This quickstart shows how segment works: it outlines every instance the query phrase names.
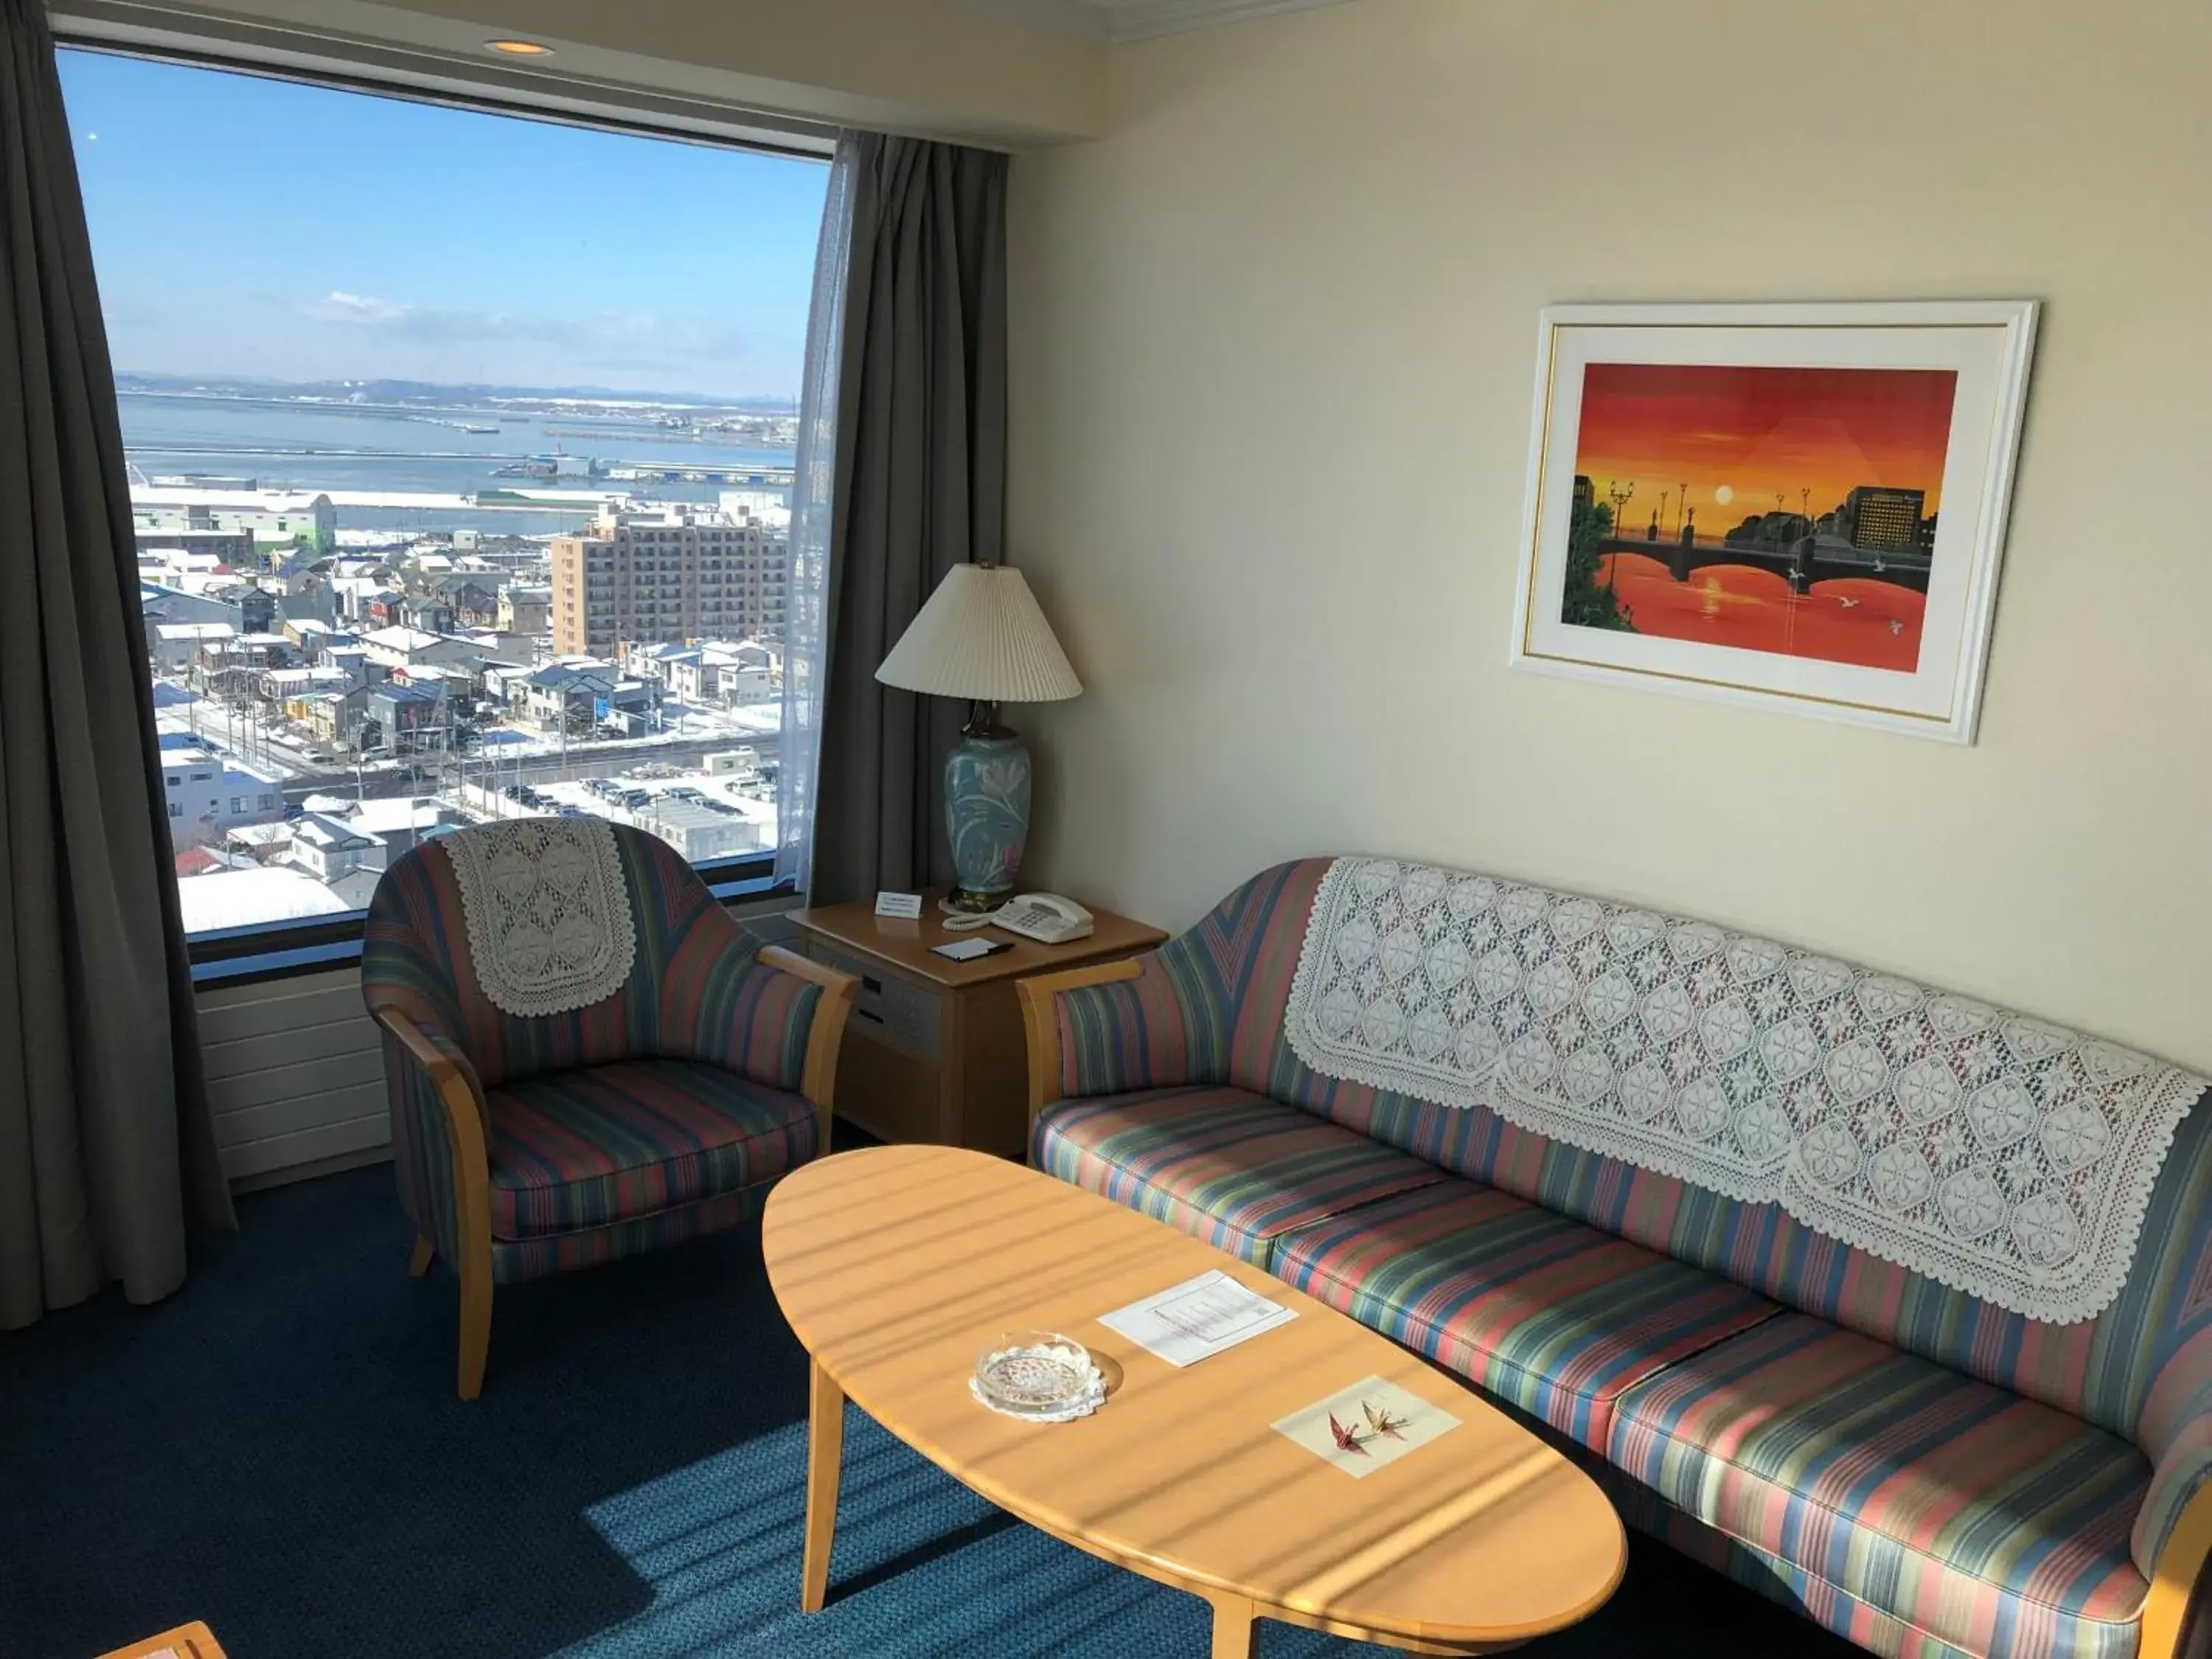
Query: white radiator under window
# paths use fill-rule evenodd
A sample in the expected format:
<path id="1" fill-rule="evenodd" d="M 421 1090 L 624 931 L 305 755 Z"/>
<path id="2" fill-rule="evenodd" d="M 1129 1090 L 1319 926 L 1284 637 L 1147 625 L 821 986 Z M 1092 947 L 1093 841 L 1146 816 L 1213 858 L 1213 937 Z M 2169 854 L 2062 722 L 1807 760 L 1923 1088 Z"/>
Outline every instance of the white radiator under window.
<path id="1" fill-rule="evenodd" d="M 198 997 L 199 1030 L 217 1139 L 225 1169 L 234 1182 L 252 1185 L 368 1160 L 386 1153 L 389 1137 L 379 1035 L 362 1006 L 358 971 L 350 968 L 327 973 L 203 991 Z"/>

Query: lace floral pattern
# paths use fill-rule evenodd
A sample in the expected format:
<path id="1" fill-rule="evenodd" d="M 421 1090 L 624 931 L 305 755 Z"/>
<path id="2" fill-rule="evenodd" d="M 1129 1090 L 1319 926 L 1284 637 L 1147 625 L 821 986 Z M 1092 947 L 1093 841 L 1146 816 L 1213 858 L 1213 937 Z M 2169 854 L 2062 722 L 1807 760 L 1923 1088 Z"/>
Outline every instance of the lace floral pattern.
<path id="1" fill-rule="evenodd" d="M 520 1018 L 542 1018 L 596 1003 L 618 991 L 630 974 L 635 954 L 635 935 L 617 843 L 608 825 L 583 819 L 524 818 L 467 830 L 441 838 L 459 890 L 476 976 L 486 997 L 504 1012 Z"/>
<path id="2" fill-rule="evenodd" d="M 1316 1072 L 1449 1106 L 1485 1106 L 1522 1128 L 1750 1201 L 1778 1202 L 1805 1225 L 2028 1317 L 2062 1324 L 2094 1316 L 2123 1285 L 2152 1188 L 2179 1123 L 2207 1081 L 2110 1043 L 1912 982 L 1710 925 L 1476 875 L 1380 860 L 1340 859 L 1317 893 L 1291 997 L 1286 1029 L 1292 1048 Z"/>

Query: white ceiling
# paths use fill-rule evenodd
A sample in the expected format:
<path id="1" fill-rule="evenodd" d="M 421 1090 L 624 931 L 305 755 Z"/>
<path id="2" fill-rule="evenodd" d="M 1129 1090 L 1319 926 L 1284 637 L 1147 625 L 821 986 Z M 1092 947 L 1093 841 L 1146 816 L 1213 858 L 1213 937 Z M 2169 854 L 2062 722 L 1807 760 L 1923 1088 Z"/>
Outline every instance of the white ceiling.
<path id="1" fill-rule="evenodd" d="M 951 0 L 952 3 L 1006 17 L 1047 31 L 1097 41 L 1119 43 L 1200 29 L 1269 14 L 1341 3 L 1338 0 Z"/>

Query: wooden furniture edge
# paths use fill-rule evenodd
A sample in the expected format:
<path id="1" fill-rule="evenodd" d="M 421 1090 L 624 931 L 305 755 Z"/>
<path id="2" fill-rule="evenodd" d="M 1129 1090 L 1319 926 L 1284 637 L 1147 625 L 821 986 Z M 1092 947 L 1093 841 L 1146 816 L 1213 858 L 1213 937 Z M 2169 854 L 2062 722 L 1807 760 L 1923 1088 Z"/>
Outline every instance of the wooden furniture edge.
<path id="1" fill-rule="evenodd" d="M 1142 958 L 1131 957 L 1030 976 L 1015 981 L 1023 1016 L 1028 1066 L 1028 1122 L 1032 1132 L 1042 1107 L 1060 1098 L 1060 1052 L 1054 1000 L 1060 992 L 1136 979 L 1142 975 Z"/>
<path id="2" fill-rule="evenodd" d="M 1506 1651 L 1579 1623 L 1608 1601 L 1625 1577 L 1628 1558 L 1626 1525 L 1613 1510 L 1617 1546 L 1613 1567 L 1606 1589 L 1572 1616 L 1562 1621 L 1460 1639 L 1336 1617 L 1248 1595 L 1247 1591 L 1055 1524 L 1029 1512 L 1006 1494 L 949 1468 L 944 1471 L 1026 1525 L 1109 1565 L 1207 1601 L 1218 1617 L 1224 1602 L 1240 1605 L 1245 1619 L 1263 1618 L 1419 1655 L 1472 1656 Z M 808 1507 L 801 1591 L 802 1612 L 817 1612 L 825 1598 L 835 1524 L 844 1403 L 849 1401 L 905 1444 L 919 1451 L 896 1417 L 871 1406 L 829 1360 L 809 1346 L 811 1378 Z M 835 1443 L 825 1444 L 819 1474 L 814 1458 L 817 1436 L 835 1433 Z M 836 1427 L 830 1426 L 833 1399 Z"/>
<path id="3" fill-rule="evenodd" d="M 105 1654 L 101 1659 L 143 1659 L 167 1652 L 180 1652 L 189 1659 L 225 1659 L 224 1652 L 210 1628 L 204 1621 L 195 1620 Z"/>
<path id="4" fill-rule="evenodd" d="M 2182 1659 L 2193 1592 L 2212 1551 L 2212 1480 L 2208 1480 L 2188 1500 L 2176 1521 L 2154 1565 L 2142 1620 L 2137 1659 Z"/>
<path id="5" fill-rule="evenodd" d="M 823 988 L 810 1030 L 802 1076 L 801 1093 L 816 1107 L 819 1120 L 818 1148 L 825 1154 L 830 1148 L 836 1077 L 843 1035 L 860 983 L 858 977 L 801 955 L 782 945 L 763 947 L 756 958 L 763 964 Z"/>
<path id="6" fill-rule="evenodd" d="M 462 1400 L 474 1400 L 480 1395 L 488 1352 L 493 1288 L 489 1214 L 489 1182 L 483 1103 L 466 1076 L 452 1059 L 438 1050 L 416 1024 L 394 1010 L 377 1007 L 371 1015 L 422 1066 L 438 1090 L 453 1158 L 458 1243 L 461 1260 L 453 1265 L 461 1283 L 461 1304 L 458 1389 Z"/>

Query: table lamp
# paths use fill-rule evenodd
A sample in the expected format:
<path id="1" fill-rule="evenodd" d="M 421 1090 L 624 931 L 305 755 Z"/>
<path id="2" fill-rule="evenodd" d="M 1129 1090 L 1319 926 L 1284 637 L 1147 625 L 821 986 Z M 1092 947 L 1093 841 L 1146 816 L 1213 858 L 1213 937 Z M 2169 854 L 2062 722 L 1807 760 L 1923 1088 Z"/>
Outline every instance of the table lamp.
<path id="1" fill-rule="evenodd" d="M 946 902 L 949 908 L 971 912 L 994 910 L 1010 899 L 1027 840 L 1031 800 L 1031 758 L 1015 732 L 998 722 L 1000 703 L 1062 700 L 1078 696 L 1083 689 L 1020 572 L 1010 567 L 979 562 L 953 566 L 875 673 L 879 682 L 909 691 L 969 700 L 970 717 L 947 759 L 945 775 L 947 824 L 957 884 Z"/>

